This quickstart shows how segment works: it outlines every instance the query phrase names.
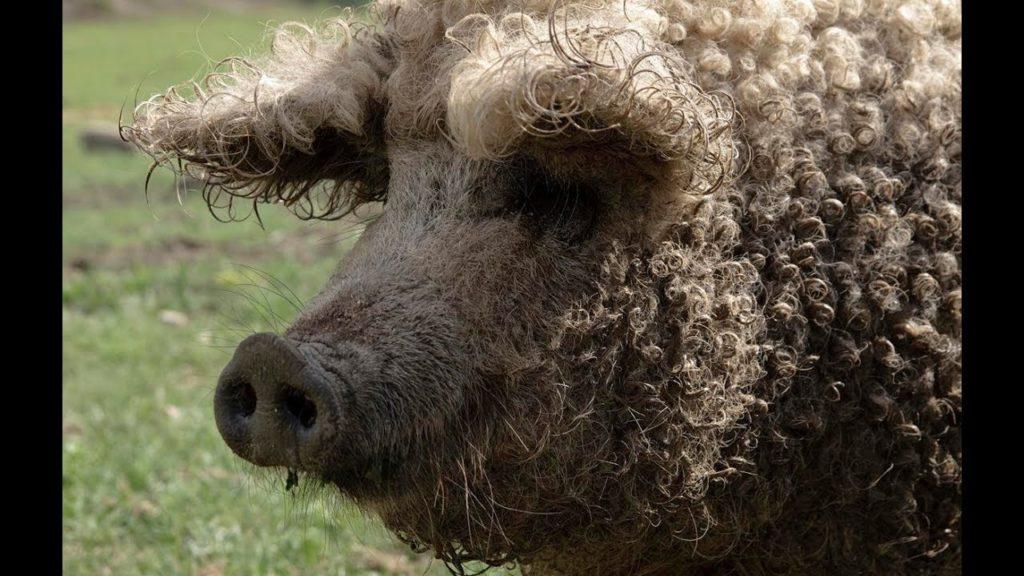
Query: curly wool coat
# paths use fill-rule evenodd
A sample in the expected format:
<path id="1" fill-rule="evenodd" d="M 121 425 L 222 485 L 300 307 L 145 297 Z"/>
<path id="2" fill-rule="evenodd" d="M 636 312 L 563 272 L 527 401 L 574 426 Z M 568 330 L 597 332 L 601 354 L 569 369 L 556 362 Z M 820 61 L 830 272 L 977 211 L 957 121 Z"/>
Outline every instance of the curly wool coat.
<path id="1" fill-rule="evenodd" d="M 564 181 L 597 181 L 646 189 L 643 219 L 626 208 L 592 264 L 591 288 L 543 331 L 545 343 L 518 353 L 520 370 L 502 364 L 501 420 L 468 429 L 473 449 L 439 460 L 430 481 L 366 501 L 400 537 L 452 563 L 521 561 L 535 574 L 679 574 L 711 569 L 724 574 L 952 574 L 959 570 L 961 359 L 960 13 L 955 0 L 601 0 L 554 2 L 543 0 L 380 0 L 369 27 L 344 18 L 317 29 L 289 24 L 276 33 L 273 55 L 256 62 L 232 60 L 186 96 L 174 89 L 141 105 L 126 135 L 163 162 L 178 158 L 204 179 L 210 206 L 232 210 L 235 199 L 284 203 L 306 217 L 335 218 L 365 201 L 386 199 L 395 167 L 369 160 L 399 142 L 430 142 L 484 171 L 525 154 Z"/>

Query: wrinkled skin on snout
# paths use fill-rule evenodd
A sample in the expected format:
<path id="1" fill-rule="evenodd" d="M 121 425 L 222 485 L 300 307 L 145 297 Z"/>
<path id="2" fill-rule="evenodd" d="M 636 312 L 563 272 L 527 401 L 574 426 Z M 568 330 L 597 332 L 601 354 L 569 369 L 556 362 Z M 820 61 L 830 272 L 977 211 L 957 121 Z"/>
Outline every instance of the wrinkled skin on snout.
<path id="1" fill-rule="evenodd" d="M 393 147 L 389 160 L 391 176 L 386 209 L 364 232 L 327 284 L 280 337 L 257 335 L 243 343 L 220 379 L 217 397 L 218 426 L 235 452 L 256 464 L 286 466 L 313 473 L 355 495 L 371 498 L 400 491 L 410 483 L 426 480 L 439 464 L 466 452 L 475 422 L 490 420 L 507 393 L 508 375 L 535 370 L 553 334 L 554 323 L 590 286 L 600 242 L 607 242 L 609 223 L 603 222 L 602 211 L 621 202 L 586 183 L 557 181 L 529 157 L 498 164 L 468 160 L 445 142 Z M 256 406 L 238 402 L 239 389 L 252 388 Z M 303 410 L 315 412 L 314 420 L 302 425 Z M 276 415 L 260 418 L 262 411 L 274 411 Z M 277 384 L 253 384 L 268 379 Z M 278 389 L 291 388 L 292 397 Z"/>

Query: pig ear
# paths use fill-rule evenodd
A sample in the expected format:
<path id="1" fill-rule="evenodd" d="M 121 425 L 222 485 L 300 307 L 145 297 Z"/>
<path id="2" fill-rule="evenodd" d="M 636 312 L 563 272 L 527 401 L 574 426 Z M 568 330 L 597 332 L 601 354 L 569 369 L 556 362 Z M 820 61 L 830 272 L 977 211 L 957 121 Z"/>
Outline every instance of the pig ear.
<path id="1" fill-rule="evenodd" d="M 578 151 L 589 148 L 591 157 L 604 153 L 631 161 L 643 158 L 647 165 L 671 163 L 691 173 L 691 188 L 714 189 L 729 173 L 735 153 L 732 137 L 733 108 L 727 96 L 704 93 L 690 78 L 690 71 L 671 46 L 660 41 L 664 20 L 654 15 L 617 13 L 583 13 L 588 8 L 573 6 L 536 18 L 523 14 L 510 14 L 497 21 L 481 16 L 469 16 L 448 30 L 447 37 L 467 53 L 453 70 L 447 117 L 452 138 L 473 157 L 498 158 L 526 148 L 546 148 Z M 590 162 L 592 170 L 616 163 Z"/>
<path id="2" fill-rule="evenodd" d="M 384 91 L 382 86 L 391 66 L 385 39 L 366 28 L 357 29 L 340 19 L 314 29 L 301 24 L 285 24 L 275 32 L 270 56 L 252 62 L 238 58 L 225 60 L 201 81 L 175 87 L 137 106 L 131 125 L 122 128 L 122 136 L 152 156 L 156 164 L 167 164 L 204 182 L 204 197 L 212 209 L 225 208 L 232 219 L 234 199 L 283 203 L 304 218 L 334 218 L 382 194 L 382 179 L 386 180 L 380 137 Z"/>

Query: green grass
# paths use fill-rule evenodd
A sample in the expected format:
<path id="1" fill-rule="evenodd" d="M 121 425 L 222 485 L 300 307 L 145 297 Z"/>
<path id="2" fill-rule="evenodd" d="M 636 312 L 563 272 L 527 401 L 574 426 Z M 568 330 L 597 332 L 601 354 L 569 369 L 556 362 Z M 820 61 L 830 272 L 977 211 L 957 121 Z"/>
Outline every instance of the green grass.
<path id="1" fill-rule="evenodd" d="M 99 121 L 115 126 L 118 109 L 140 83 L 142 96 L 189 77 L 212 61 L 260 43 L 267 21 L 323 15 L 323 7 L 254 13 L 160 16 L 144 20 L 69 23 L 64 26 L 63 249 L 63 489 L 64 573 L 69 575 L 196 574 L 442 574 L 443 566 L 409 555 L 380 526 L 327 492 L 309 495 L 307 482 L 287 493 L 283 474 L 258 473 L 233 456 L 219 437 L 212 418 L 212 387 L 234 344 L 251 331 L 279 327 L 295 310 L 256 269 L 284 283 L 302 300 L 314 295 L 353 240 L 346 223 L 304 223 L 274 208 L 263 212 L 264 230 L 254 220 L 230 225 L 213 221 L 194 192 L 179 203 L 169 174 L 157 174 L 147 199 L 142 190 L 149 159 L 137 155 L 85 152 L 78 140 L 83 126 Z"/>
<path id="2" fill-rule="evenodd" d="M 137 20 L 110 20 L 68 23 L 63 26 L 63 54 L 64 106 L 80 113 L 89 110 L 115 110 L 126 100 L 130 103 L 136 92 L 143 98 L 170 86 L 199 76 L 222 58 L 261 52 L 268 44 L 270 26 L 291 20 L 310 21 L 315 19 L 340 15 L 340 9 L 326 6 L 286 6 L 261 8 L 258 12 L 230 13 L 189 13 Z"/>

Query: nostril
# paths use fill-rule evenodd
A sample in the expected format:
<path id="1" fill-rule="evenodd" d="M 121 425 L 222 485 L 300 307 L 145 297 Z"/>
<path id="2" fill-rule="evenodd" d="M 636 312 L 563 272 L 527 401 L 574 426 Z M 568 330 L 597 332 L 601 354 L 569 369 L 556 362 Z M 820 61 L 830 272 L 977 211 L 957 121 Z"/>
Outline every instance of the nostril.
<path id="1" fill-rule="evenodd" d="M 299 390 L 291 386 L 286 386 L 284 394 L 284 403 L 287 410 L 304 428 L 311 428 L 315 423 L 317 415 L 317 411 L 316 404 L 305 394 Z"/>
<path id="2" fill-rule="evenodd" d="M 257 405 L 257 395 L 254 388 L 248 381 L 242 380 L 237 380 L 229 384 L 225 391 L 225 400 L 228 405 L 230 412 L 242 417 L 248 417 L 254 413 Z"/>

